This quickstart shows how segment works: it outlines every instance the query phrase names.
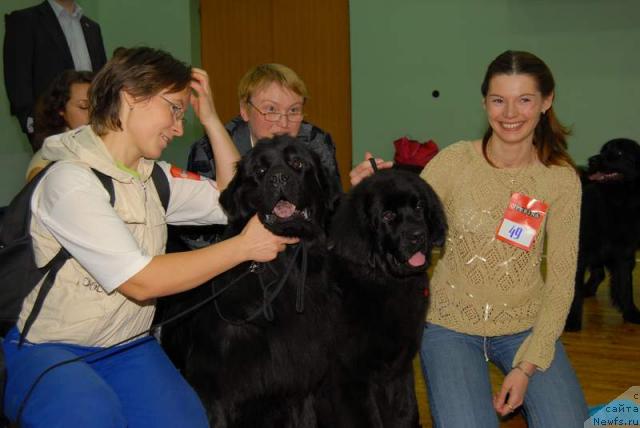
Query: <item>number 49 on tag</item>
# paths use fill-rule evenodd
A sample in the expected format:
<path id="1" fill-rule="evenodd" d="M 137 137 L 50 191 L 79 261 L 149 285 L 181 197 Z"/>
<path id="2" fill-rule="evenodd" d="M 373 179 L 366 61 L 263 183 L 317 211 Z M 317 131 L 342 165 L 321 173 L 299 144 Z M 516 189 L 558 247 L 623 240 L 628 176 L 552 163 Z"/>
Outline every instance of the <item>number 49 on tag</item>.
<path id="1" fill-rule="evenodd" d="M 523 230 L 522 226 L 513 226 L 509 229 L 508 233 L 510 238 L 516 240 L 518 240 L 522 234 Z"/>

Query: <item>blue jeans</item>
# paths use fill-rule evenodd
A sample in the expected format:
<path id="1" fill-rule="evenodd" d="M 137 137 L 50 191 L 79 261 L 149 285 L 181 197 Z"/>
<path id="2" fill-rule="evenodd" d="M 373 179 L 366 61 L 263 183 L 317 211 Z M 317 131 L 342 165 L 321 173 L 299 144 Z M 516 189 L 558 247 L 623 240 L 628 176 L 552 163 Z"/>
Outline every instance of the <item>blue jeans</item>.
<path id="1" fill-rule="evenodd" d="M 459 333 L 428 322 L 424 329 L 420 354 L 427 387 L 434 428 L 498 428 L 498 417 L 493 407 L 488 363 L 485 358 L 484 337 Z M 581 428 L 588 417 L 588 410 L 581 388 L 561 343 L 557 341 L 554 360 L 546 371 L 535 373 L 529 382 L 524 401 L 523 410 L 530 428 Z M 511 370 L 512 362 L 517 350 L 530 332 L 526 331 L 518 334 L 486 338 L 486 355 L 504 374 Z"/>
<path id="2" fill-rule="evenodd" d="M 90 357 L 85 360 L 59 366 L 44 375 L 27 401 L 21 419 L 22 427 L 90 427 L 95 428 L 136 427 L 208 427 L 205 411 L 197 395 L 175 368 L 154 338 L 148 336 L 101 353 L 99 357 Z M 3 343 L 8 375 L 5 393 L 5 412 L 11 421 L 15 421 L 18 410 L 28 390 L 40 373 L 56 363 L 87 354 L 101 348 L 93 348 L 67 344 L 54 343 L 32 344 L 27 342 L 20 348 L 16 345 L 20 334 L 14 327 L 7 335 Z"/>

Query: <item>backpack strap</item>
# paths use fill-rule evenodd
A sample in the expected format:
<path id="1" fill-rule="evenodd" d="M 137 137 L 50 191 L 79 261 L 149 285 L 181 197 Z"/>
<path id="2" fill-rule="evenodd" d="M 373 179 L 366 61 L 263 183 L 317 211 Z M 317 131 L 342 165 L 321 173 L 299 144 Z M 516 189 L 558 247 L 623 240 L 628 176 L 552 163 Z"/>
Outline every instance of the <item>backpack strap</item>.
<path id="1" fill-rule="evenodd" d="M 153 181 L 163 207 L 166 213 L 168 207 L 170 195 L 170 190 L 168 178 L 162 169 L 157 162 L 154 162 L 151 177 Z"/>
<path id="2" fill-rule="evenodd" d="M 41 268 L 41 271 L 46 273 L 46 277 L 38 293 L 33 307 L 26 320 L 21 333 L 19 344 L 21 347 L 31 327 L 39 313 L 46 297 L 53 285 L 58 272 L 71 256 L 66 249 L 62 248 L 51 261 Z"/>
<path id="3" fill-rule="evenodd" d="M 112 207 L 115 206 L 115 193 L 112 178 L 109 176 L 93 168 L 90 168 L 93 172 L 101 182 L 104 188 L 106 189 L 110 196 L 109 202 Z"/>
<path id="4" fill-rule="evenodd" d="M 44 266 L 40 270 L 46 277 L 36 297 L 33 307 L 26 320 L 21 333 L 19 346 L 22 346 L 27 335 L 36 318 L 39 314 L 45 299 L 53 285 L 58 272 L 71 256 L 65 248 L 62 246 L 58 253 Z M 97 170 L 92 168 L 92 170 L 109 194 L 110 198 L 110 205 L 114 207 L 115 201 L 115 193 L 112 178 L 105 174 Z"/>
<path id="5" fill-rule="evenodd" d="M 151 175 L 153 181 L 160 200 L 165 211 L 165 213 L 168 207 L 170 195 L 170 190 L 168 178 L 158 163 L 154 162 L 154 164 Z M 110 203 L 113 207 L 115 203 L 115 195 L 113 182 L 111 177 L 93 168 L 91 169 L 101 182 L 110 195 Z"/>

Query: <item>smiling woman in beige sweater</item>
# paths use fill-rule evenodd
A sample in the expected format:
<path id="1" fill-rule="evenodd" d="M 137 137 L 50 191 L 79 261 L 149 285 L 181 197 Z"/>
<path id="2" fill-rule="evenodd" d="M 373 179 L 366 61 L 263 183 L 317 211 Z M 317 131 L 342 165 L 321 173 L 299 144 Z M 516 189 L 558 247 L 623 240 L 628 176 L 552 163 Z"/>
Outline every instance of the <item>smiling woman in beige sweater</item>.
<path id="1" fill-rule="evenodd" d="M 489 127 L 482 140 L 459 142 L 446 148 L 428 164 L 421 176 L 432 185 L 444 204 L 449 226 L 444 253 L 433 274 L 431 299 L 421 352 L 435 427 L 498 427 L 496 412 L 502 417 L 522 406 L 530 427 L 579 427 L 588 416 L 582 391 L 559 339 L 573 296 L 573 285 L 576 266 L 581 192 L 579 179 L 566 149 L 566 131 L 558 121 L 553 111 L 554 81 L 549 68 L 537 57 L 527 52 L 506 51 L 489 64 L 481 90 Z M 490 360 L 506 374 L 500 391 L 492 397 L 488 369 Z M 547 248 L 547 272 L 544 278 L 540 268 L 545 239 Z"/>
<path id="2" fill-rule="evenodd" d="M 487 70 L 481 89 L 489 126 L 482 140 L 458 142 L 441 151 L 427 166 L 421 175 L 435 190 L 443 202 L 449 226 L 444 252 L 434 271 L 431 283 L 431 297 L 423 339 L 421 356 L 434 426 L 450 428 L 481 428 L 498 427 L 497 414 L 504 416 L 522 407 L 530 427 L 558 428 L 581 427 L 589 415 L 580 385 L 559 339 L 572 301 L 577 254 L 581 191 L 579 179 L 567 150 L 567 131 L 556 118 L 553 108 L 555 82 L 547 64 L 530 52 L 506 51 L 493 60 Z M 488 366 L 490 360 L 506 374 L 500 390 L 492 397 Z M 373 172 L 370 160 L 366 159 L 350 172 L 351 185 L 355 185 Z M 541 261 L 545 240 L 547 251 L 546 277 L 541 274 Z M 392 163 L 375 159 L 378 168 L 390 168 Z"/>

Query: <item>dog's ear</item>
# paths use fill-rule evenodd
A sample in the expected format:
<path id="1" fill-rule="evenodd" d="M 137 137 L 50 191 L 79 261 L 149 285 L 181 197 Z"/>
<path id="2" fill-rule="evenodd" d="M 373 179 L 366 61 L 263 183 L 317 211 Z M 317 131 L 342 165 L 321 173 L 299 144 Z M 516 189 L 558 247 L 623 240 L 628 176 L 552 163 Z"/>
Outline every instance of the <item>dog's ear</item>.
<path id="1" fill-rule="evenodd" d="M 314 165 L 313 172 L 313 177 L 319 190 L 322 194 L 321 199 L 324 203 L 323 207 L 325 220 L 325 230 L 329 229 L 331 224 L 331 220 L 339 205 L 343 194 L 339 181 L 334 178 L 336 173 L 329 170 L 322 162 L 318 154 L 309 148 L 309 154 Z"/>
<path id="2" fill-rule="evenodd" d="M 233 178 L 230 182 L 225 190 L 220 195 L 219 201 L 228 218 L 228 224 L 232 225 L 237 223 L 244 224 L 256 212 L 256 208 L 252 204 L 253 199 L 248 194 L 252 187 L 242 183 L 248 183 L 254 179 L 246 174 L 246 167 L 247 157 L 245 156 L 236 164 L 236 172 Z"/>
<path id="3" fill-rule="evenodd" d="M 374 262 L 372 254 L 374 237 L 370 229 L 370 223 L 366 195 L 361 192 L 351 190 L 351 192 L 342 196 L 337 202 L 338 207 L 331 221 L 330 235 L 329 239 L 333 253 L 346 260 L 358 265 L 368 264 L 370 265 Z"/>
<path id="4" fill-rule="evenodd" d="M 425 182 L 424 193 L 425 191 L 425 199 L 427 203 L 427 207 L 424 211 L 425 219 L 428 229 L 428 239 L 429 249 L 435 246 L 440 248 L 444 245 L 448 227 L 447 222 L 442 203 L 435 192 L 428 183 Z"/>

